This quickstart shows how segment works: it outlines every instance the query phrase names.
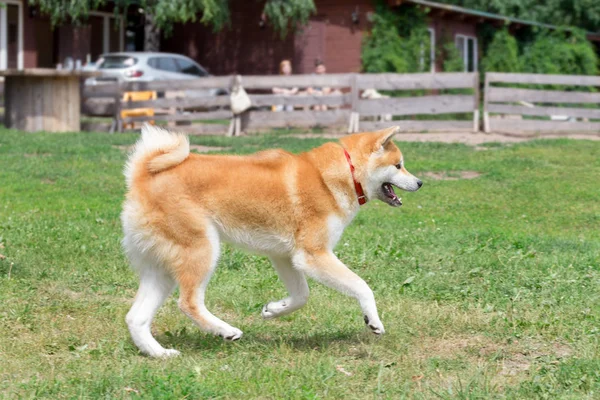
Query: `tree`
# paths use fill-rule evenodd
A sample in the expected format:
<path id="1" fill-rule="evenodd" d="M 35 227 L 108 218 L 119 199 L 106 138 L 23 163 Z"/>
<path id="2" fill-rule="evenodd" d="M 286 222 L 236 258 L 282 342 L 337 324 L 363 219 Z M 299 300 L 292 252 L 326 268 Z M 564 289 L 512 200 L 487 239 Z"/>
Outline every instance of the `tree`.
<path id="1" fill-rule="evenodd" d="M 594 32 L 600 31 L 600 1 L 596 0 L 438 0 L 441 2 L 503 15 L 511 17 L 523 19 L 560 26 L 572 26 Z"/>
<path id="2" fill-rule="evenodd" d="M 372 29 L 363 39 L 361 54 L 363 70 L 367 72 L 391 72 L 404 73 L 429 71 L 430 61 L 430 42 L 424 13 L 415 7 L 406 8 L 399 12 L 392 11 L 385 2 L 379 1 L 376 6 L 376 12 L 372 16 Z"/>
<path id="3" fill-rule="evenodd" d="M 571 31 L 567 34 L 561 30 L 555 31 L 543 31 L 538 34 L 535 41 L 528 45 L 524 50 L 522 63 L 524 72 L 550 74 L 598 75 L 598 57 L 592 44 L 585 39 L 585 33 L 580 30 Z"/>
<path id="4" fill-rule="evenodd" d="M 508 29 L 504 28 L 495 33 L 491 42 L 488 47 L 485 55 L 482 60 L 482 66 L 484 71 L 495 72 L 501 72 L 512 73 L 520 71 L 519 51 L 517 41 L 508 31 Z"/>
<path id="5" fill-rule="evenodd" d="M 146 17 L 146 31 L 150 37 L 146 39 L 147 45 L 155 42 L 161 30 L 168 34 L 175 23 L 199 22 L 218 30 L 222 29 L 229 23 L 229 4 L 227 0 L 116 0 L 112 2 L 115 6 L 115 12 L 119 13 L 125 11 L 131 6 L 142 8 Z M 284 37 L 291 28 L 299 24 L 305 24 L 312 13 L 316 11 L 314 0 L 264 0 L 263 11 L 267 22 Z M 86 19 L 90 12 L 108 3 L 108 0 L 79 0 L 75 1 L 55 0 L 29 0 L 29 4 L 39 6 L 42 12 L 49 15 L 53 24 L 57 24 L 67 21 L 77 23 Z M 145 50 L 158 50 L 149 48 Z"/>

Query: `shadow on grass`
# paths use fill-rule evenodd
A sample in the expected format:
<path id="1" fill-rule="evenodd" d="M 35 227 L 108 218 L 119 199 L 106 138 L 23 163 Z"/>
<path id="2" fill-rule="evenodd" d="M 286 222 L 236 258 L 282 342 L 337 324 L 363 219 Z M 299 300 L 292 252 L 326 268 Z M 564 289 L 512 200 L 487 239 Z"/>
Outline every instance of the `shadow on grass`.
<path id="1" fill-rule="evenodd" d="M 175 334 L 167 333 L 156 336 L 157 341 L 167 348 L 174 348 L 183 352 L 219 353 L 230 349 L 234 351 L 241 348 L 269 348 L 278 349 L 283 346 L 296 350 L 322 350 L 333 344 L 340 345 L 355 345 L 364 341 L 364 334 L 356 330 L 348 331 L 341 331 L 321 332 L 310 334 L 295 333 L 291 335 L 285 332 L 266 333 L 262 332 L 254 334 L 248 333 L 238 341 L 232 343 L 225 341 L 220 337 L 205 333 L 198 330 L 189 330 L 185 328 Z"/>

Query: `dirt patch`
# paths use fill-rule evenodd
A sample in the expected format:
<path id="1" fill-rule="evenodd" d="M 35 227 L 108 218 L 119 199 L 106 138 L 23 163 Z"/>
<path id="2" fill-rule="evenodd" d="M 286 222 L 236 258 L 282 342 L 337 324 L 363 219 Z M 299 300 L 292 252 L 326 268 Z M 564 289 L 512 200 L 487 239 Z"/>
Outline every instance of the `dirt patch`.
<path id="1" fill-rule="evenodd" d="M 470 179 L 474 179 L 482 175 L 480 172 L 467 170 L 465 171 L 453 171 L 431 172 L 425 172 L 420 175 L 427 177 L 433 180 L 449 180 Z"/>
<path id="2" fill-rule="evenodd" d="M 224 151 L 232 149 L 229 147 L 227 147 L 209 146 L 197 145 L 190 145 L 190 149 L 199 153 L 204 153 L 216 151 Z"/>
<path id="3" fill-rule="evenodd" d="M 191 151 L 195 151 L 199 153 L 204 153 L 216 151 L 223 151 L 231 149 L 228 147 L 208 146 L 200 145 L 190 145 L 190 149 Z M 131 150 L 133 146 L 123 145 L 114 145 L 111 147 L 127 152 Z"/>
<path id="4" fill-rule="evenodd" d="M 46 178 L 45 178 L 41 180 L 41 183 L 44 184 L 50 185 L 54 185 L 56 181 L 52 179 Z"/>
<path id="5" fill-rule="evenodd" d="M 519 136 L 495 133 L 491 133 L 449 132 L 440 132 L 436 133 L 400 133 L 395 136 L 396 142 L 430 142 L 453 143 L 460 143 L 472 146 L 476 146 L 476 150 L 489 150 L 490 148 L 479 145 L 486 143 L 517 143 L 541 138 L 548 139 L 557 139 L 561 138 L 580 139 L 600 141 L 600 135 L 588 134 L 541 135 Z M 292 134 L 284 136 L 309 139 L 316 138 L 337 139 L 347 135 L 340 133 L 326 133 L 324 134 Z"/>
<path id="6" fill-rule="evenodd" d="M 534 338 L 529 338 L 517 341 L 495 342 L 490 338 L 481 335 L 463 336 L 425 339 L 417 347 L 418 353 L 417 358 L 423 360 L 435 357 L 444 359 L 465 358 L 471 363 L 480 364 L 484 362 L 495 364 L 498 376 L 507 378 L 522 376 L 537 362 L 544 362 L 555 363 L 572 355 L 572 350 L 568 345 L 557 342 L 547 342 Z"/>

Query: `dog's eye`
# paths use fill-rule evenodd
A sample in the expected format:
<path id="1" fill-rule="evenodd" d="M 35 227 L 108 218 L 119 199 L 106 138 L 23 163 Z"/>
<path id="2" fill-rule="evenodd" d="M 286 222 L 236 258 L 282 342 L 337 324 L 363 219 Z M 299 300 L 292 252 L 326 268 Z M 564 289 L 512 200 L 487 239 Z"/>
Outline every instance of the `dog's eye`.
<path id="1" fill-rule="evenodd" d="M 398 169 L 401 169 L 402 167 L 402 163 L 399 163 L 394 166 Z"/>

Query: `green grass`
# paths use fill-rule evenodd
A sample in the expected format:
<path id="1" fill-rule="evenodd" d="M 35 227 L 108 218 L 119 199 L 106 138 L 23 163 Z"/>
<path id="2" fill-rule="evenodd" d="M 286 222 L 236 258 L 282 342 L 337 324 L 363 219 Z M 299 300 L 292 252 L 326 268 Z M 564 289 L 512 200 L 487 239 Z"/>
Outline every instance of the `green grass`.
<path id="1" fill-rule="evenodd" d="M 228 343 L 202 333 L 178 311 L 174 295 L 157 315 L 153 330 L 163 346 L 178 348 L 183 354 L 177 359 L 155 360 L 141 356 L 131 342 L 123 319 L 136 292 L 136 280 L 121 252 L 119 214 L 125 188 L 121 172 L 125 156 L 122 146 L 133 143 L 137 135 L 69 134 L 29 134 L 0 129 L 0 253 L 7 258 L 0 260 L 0 394 L 6 398 L 285 398 L 482 399 L 505 398 L 591 399 L 600 397 L 600 141 L 541 140 L 517 145 L 491 145 L 484 152 L 459 144 L 400 143 L 409 170 L 418 176 L 427 171 L 478 171 L 483 175 L 471 180 L 426 181 L 421 192 L 403 194 L 404 206 L 399 210 L 377 202 L 367 204 L 343 236 L 336 251 L 341 259 L 372 285 L 387 334 L 378 338 L 366 331 L 356 302 L 311 281 L 311 298 L 306 307 L 281 320 L 263 321 L 259 315 L 263 303 L 281 298 L 286 293 L 266 259 L 225 246 L 220 265 L 208 289 L 208 305 L 213 312 L 246 333 L 240 342 Z M 193 137 L 194 144 L 230 147 L 232 152 L 245 153 L 278 146 L 298 153 L 323 141 L 267 135 L 237 138 Z"/>

